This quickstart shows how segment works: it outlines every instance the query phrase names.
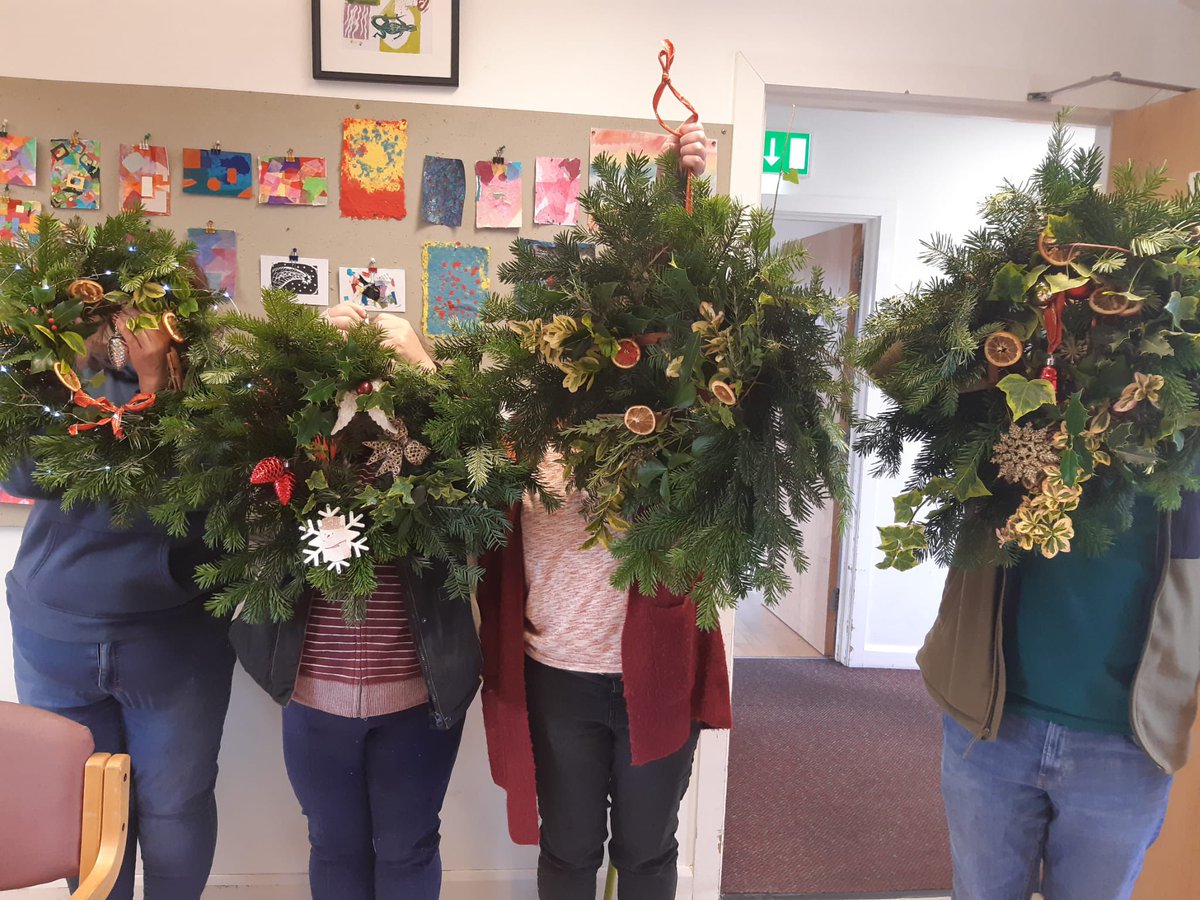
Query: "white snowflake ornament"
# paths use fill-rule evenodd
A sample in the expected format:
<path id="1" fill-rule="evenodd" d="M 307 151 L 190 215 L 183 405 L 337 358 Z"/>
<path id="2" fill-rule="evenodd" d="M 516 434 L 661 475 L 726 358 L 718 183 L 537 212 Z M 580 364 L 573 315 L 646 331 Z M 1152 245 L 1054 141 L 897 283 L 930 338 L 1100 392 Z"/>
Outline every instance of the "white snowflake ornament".
<path id="1" fill-rule="evenodd" d="M 310 565 L 323 565 L 332 571 L 339 573 L 349 566 L 349 561 L 368 552 L 368 544 L 361 536 L 364 519 L 359 514 L 351 512 L 347 518 L 338 507 L 326 507 L 320 511 L 318 519 L 308 521 L 301 529 L 301 534 L 309 546 L 304 549 L 305 562 Z"/>

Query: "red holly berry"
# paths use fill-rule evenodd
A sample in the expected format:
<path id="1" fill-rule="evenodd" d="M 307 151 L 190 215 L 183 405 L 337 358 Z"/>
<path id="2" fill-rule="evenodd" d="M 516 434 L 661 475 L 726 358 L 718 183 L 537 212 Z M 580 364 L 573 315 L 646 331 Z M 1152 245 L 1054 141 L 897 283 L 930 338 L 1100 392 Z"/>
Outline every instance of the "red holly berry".
<path id="1" fill-rule="evenodd" d="M 51 325 L 51 330 L 52 332 L 56 332 L 59 330 L 58 329 L 56 325 Z"/>
<path id="2" fill-rule="evenodd" d="M 49 322 L 47 323 L 54 324 L 55 322 L 55 318 L 53 317 L 49 317 L 47 321 Z"/>
<path id="3" fill-rule="evenodd" d="M 369 381 L 364 380 L 357 385 L 356 392 L 360 395 L 367 395 L 373 392 L 374 388 L 373 384 Z"/>

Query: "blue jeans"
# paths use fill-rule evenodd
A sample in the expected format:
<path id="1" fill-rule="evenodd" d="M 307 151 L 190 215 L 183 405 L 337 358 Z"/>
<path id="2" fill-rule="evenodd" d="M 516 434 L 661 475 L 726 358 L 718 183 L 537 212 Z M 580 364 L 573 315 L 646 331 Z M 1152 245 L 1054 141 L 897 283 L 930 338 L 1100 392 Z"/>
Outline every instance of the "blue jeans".
<path id="1" fill-rule="evenodd" d="M 392 714 L 361 719 L 333 715 L 292 701 L 283 710 L 283 751 L 288 776 L 307 819 L 311 847 L 309 873 L 313 900 L 437 900 L 441 888 L 440 813 L 461 740 L 463 721 L 446 732 L 431 728 L 428 705 Z"/>
<path id="2" fill-rule="evenodd" d="M 13 623 L 14 668 L 20 702 L 52 711 L 90 727 L 97 752 L 129 753 L 132 763 L 132 803 L 127 850 L 122 870 L 110 897 L 114 900 L 132 899 L 137 846 L 142 848 L 145 900 L 189 900 L 201 897 L 212 865 L 217 831 L 215 788 L 221 735 L 229 702 L 234 655 L 224 623 L 204 618 L 198 626 L 172 629 L 159 636 L 104 643 L 65 642 L 52 639 Z"/>
<path id="3" fill-rule="evenodd" d="M 1146 852 L 1161 831 L 1172 781 L 1130 737 L 1082 731 L 1017 715 L 1004 716 L 998 740 L 974 742 L 972 734 L 949 718 L 945 719 L 942 770 L 942 786 L 954 865 L 954 900 L 1028 900 L 1039 887 L 1047 900 L 1127 900 L 1131 895 Z"/>

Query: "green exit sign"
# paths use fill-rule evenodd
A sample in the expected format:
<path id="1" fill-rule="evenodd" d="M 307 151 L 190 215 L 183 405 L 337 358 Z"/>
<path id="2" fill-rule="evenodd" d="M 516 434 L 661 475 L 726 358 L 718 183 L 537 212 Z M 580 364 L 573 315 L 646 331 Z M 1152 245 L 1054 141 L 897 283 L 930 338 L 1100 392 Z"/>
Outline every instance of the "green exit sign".
<path id="1" fill-rule="evenodd" d="M 809 175 L 809 157 L 810 135 L 775 131 L 767 131 L 764 138 L 763 161 L 763 173 L 775 173 L 794 170 L 801 175 Z"/>

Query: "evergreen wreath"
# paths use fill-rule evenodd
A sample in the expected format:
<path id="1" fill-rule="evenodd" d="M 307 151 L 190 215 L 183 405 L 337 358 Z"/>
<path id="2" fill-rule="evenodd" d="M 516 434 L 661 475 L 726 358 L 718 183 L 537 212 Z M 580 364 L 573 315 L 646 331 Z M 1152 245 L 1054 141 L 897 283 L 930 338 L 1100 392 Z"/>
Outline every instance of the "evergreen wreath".
<path id="1" fill-rule="evenodd" d="M 192 351 L 201 373 L 178 415 L 160 421 L 162 441 L 173 449 L 177 471 L 149 515 L 176 535 L 187 532 L 191 512 L 203 511 L 205 540 L 218 557 L 197 567 L 197 584 L 213 593 L 209 610 L 253 622 L 289 619 L 302 592 L 311 587 L 342 606 L 349 620 L 365 616 L 365 600 L 376 588 L 375 565 L 405 560 L 418 567 L 434 560 L 448 564 L 447 590 L 451 597 L 466 601 L 482 575 L 477 556 L 504 543 L 508 528 L 507 511 L 532 483 L 532 466 L 515 463 L 500 442 L 500 416 L 479 368 L 462 359 L 431 374 L 400 360 L 381 343 L 381 329 L 365 321 L 346 336 L 286 293 L 265 291 L 263 317 L 231 314 Z"/>
<path id="2" fill-rule="evenodd" d="M 1160 511 L 1179 507 L 1182 491 L 1196 489 L 1200 439 L 1196 380 L 1200 372 L 1200 238 L 1200 194 L 1163 195 L 1165 168 L 1138 174 L 1130 164 L 1113 168 L 1111 193 L 1097 187 L 1105 164 L 1099 148 L 1070 150 L 1066 120 L 1060 116 L 1044 159 L 1027 184 L 1006 183 L 981 205 L 984 226 L 958 242 L 939 234 L 926 244 L 925 259 L 942 274 L 881 305 L 868 322 L 856 356 L 890 400 L 890 407 L 860 430 L 855 449 L 879 457 L 878 472 L 896 475 L 907 444 L 918 450 L 907 492 L 895 499 L 897 524 L 881 528 L 884 567 L 909 568 L 926 558 L 962 567 L 1013 563 L 1022 551 L 1103 553 L 1129 527 L 1136 493 L 1147 493 Z"/>
<path id="3" fill-rule="evenodd" d="M 180 348 L 210 330 L 218 297 L 200 285 L 193 261 L 194 246 L 178 240 L 170 230 L 153 228 L 139 209 L 116 214 L 96 226 L 41 215 L 38 233 L 0 247 L 0 476 L 31 455 L 36 464 L 34 475 L 43 486 L 58 493 L 65 507 L 80 501 L 112 500 L 116 519 L 123 520 L 156 488 L 170 468 L 169 454 L 160 452 L 154 424 L 177 407 L 187 376 L 178 365 L 174 387 L 159 394 L 140 394 L 121 408 L 94 394 L 105 374 L 81 371 L 89 353 L 88 340 L 123 310 L 131 312 L 130 329 L 164 328 Z M 112 352 L 124 351 L 123 339 L 114 335 Z"/>
<path id="4" fill-rule="evenodd" d="M 510 296 L 491 295 L 482 312 L 483 325 L 441 341 L 438 352 L 492 364 L 498 402 L 509 412 L 506 433 L 519 458 L 541 460 L 551 448 L 563 454 L 569 484 L 584 492 L 590 542 L 609 546 L 619 562 L 613 585 L 651 590 L 660 583 L 695 600 L 701 627 L 715 626 L 718 610 L 759 589 L 773 603 L 788 589 L 788 557 L 798 571 L 806 566 L 800 524 L 830 500 L 845 503 L 849 380 L 843 377 L 841 349 L 847 306 L 824 289 L 819 272 L 801 282 L 807 256 L 798 244 L 773 249 L 772 215 L 711 194 L 703 181 L 693 185 L 693 212 L 686 211 L 683 177 L 655 173 L 646 157 L 631 156 L 622 167 L 606 156 L 595 160 L 596 184 L 579 198 L 590 223 L 560 234 L 550 249 L 519 240 L 499 277 L 514 288 Z M 671 155 L 658 161 L 660 173 L 678 173 L 677 161 Z"/>

